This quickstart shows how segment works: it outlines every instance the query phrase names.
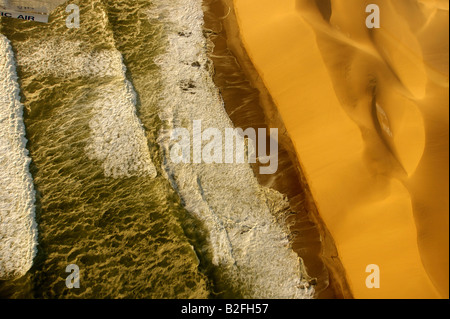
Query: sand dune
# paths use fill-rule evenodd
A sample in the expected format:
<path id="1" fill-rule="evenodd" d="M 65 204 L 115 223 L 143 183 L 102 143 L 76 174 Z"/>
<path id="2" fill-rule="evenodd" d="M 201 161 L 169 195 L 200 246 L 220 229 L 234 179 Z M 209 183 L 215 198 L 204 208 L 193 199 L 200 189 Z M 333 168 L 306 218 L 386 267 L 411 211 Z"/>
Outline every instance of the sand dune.
<path id="1" fill-rule="evenodd" d="M 334 237 L 355 298 L 448 298 L 448 108 L 448 1 L 388 0 L 370 1 L 379 5 L 381 12 L 381 28 L 370 30 L 365 26 L 367 1 L 355 0 L 318 1 L 306 0 L 285 0 L 278 2 L 263 0 L 234 0 L 243 42 L 253 62 L 278 107 L 294 145 L 322 217 Z M 366 267 L 370 264 L 379 264 L 381 272 L 381 289 L 366 288 Z"/>

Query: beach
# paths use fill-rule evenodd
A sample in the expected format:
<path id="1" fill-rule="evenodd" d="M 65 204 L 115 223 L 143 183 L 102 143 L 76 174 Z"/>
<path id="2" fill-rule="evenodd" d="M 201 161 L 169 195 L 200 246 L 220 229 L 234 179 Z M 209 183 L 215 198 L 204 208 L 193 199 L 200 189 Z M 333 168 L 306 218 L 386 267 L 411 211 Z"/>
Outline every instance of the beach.
<path id="1" fill-rule="evenodd" d="M 281 133 L 279 138 L 280 146 L 279 158 L 280 166 L 276 174 L 270 176 L 258 174 L 258 164 L 254 166 L 254 171 L 259 181 L 262 185 L 276 189 L 289 198 L 292 215 L 290 219 L 293 238 L 293 248 L 305 263 L 309 276 L 316 278 L 316 298 L 352 298 L 346 279 L 345 272 L 337 255 L 336 247 L 329 232 L 318 213 L 295 152 L 292 142 L 277 108 L 273 101 L 271 96 L 253 65 L 242 43 L 232 1 L 224 0 L 211 0 L 204 2 L 205 20 L 205 28 L 213 47 L 210 57 L 214 64 L 215 72 L 214 80 L 219 89 L 224 100 L 224 105 L 234 125 L 245 129 L 249 127 L 257 128 L 262 127 L 278 128 Z"/>

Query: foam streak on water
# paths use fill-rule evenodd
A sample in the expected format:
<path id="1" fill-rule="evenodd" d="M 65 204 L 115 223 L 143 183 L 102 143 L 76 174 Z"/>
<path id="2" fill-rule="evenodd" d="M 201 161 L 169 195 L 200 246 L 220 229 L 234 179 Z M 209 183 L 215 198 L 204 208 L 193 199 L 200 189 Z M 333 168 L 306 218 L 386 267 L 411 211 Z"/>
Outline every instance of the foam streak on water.
<path id="1" fill-rule="evenodd" d="M 19 89 L 16 72 L 13 52 L 6 37 L 0 34 L 0 162 L 0 279 L 22 276 L 30 269 L 36 252 L 37 240 L 37 227 L 35 221 L 35 194 L 32 177 L 29 171 L 30 160 L 26 146 L 25 129 L 23 121 L 23 106 L 20 102 Z"/>
<path id="2" fill-rule="evenodd" d="M 89 124 L 91 131 L 90 144 L 85 148 L 89 159 L 101 161 L 105 176 L 116 178 L 138 176 L 146 176 L 155 177 L 157 173 L 152 162 L 144 130 L 136 112 L 136 94 L 132 85 L 126 78 L 126 71 L 120 52 L 114 49 L 110 49 L 98 51 L 90 51 L 86 49 L 81 41 L 70 41 L 60 37 L 56 37 L 41 43 L 37 41 L 28 41 L 18 49 L 18 59 L 25 69 L 31 69 L 35 72 L 59 78 L 91 78 L 108 79 L 106 83 L 99 82 L 91 91 L 89 102 L 83 101 L 82 103 L 87 112 L 91 112 L 93 116 Z"/>
<path id="3" fill-rule="evenodd" d="M 98 97 L 90 106 L 92 110 L 95 110 L 93 119 L 89 123 L 93 136 L 87 150 L 89 158 L 99 160 L 103 163 L 105 175 L 117 178 L 143 175 L 152 177 L 156 177 L 156 170 L 151 160 L 144 131 L 140 122 L 135 113 L 136 95 L 130 82 L 126 80 L 121 82 L 117 85 L 116 83 L 102 86 Z"/>
<path id="4" fill-rule="evenodd" d="M 54 36 L 53 38 L 42 41 L 35 39 L 31 39 L 19 47 L 17 54 L 23 68 L 32 70 L 37 73 L 59 77 L 71 78 L 82 77 L 108 77 L 124 75 L 124 66 L 122 62 L 122 57 L 118 51 L 110 49 L 105 49 L 97 51 L 93 51 L 87 50 L 83 41 L 77 40 L 67 40 L 67 38 L 62 36 Z"/>
<path id="5" fill-rule="evenodd" d="M 157 58 L 157 63 L 161 69 L 163 88 L 159 100 L 159 114 L 165 125 L 159 136 L 159 141 L 165 157 L 164 168 L 170 180 L 184 201 L 186 208 L 205 224 L 209 232 L 213 262 L 221 271 L 231 285 L 237 285 L 243 296 L 250 298 L 310 298 L 313 293 L 313 288 L 305 288 L 302 263 L 289 244 L 286 225 L 278 222 L 276 216 L 282 216 L 289 207 L 286 200 L 280 193 L 261 187 L 258 183 L 249 164 L 174 164 L 170 159 L 170 150 L 174 142 L 170 140 L 170 129 L 185 127 L 192 131 L 193 120 L 202 120 L 203 129 L 216 128 L 223 130 L 233 126 L 224 109 L 222 100 L 208 70 L 208 59 L 206 53 L 206 40 L 203 35 L 203 14 L 200 0 L 156 0 L 152 10 L 148 14 L 149 19 L 163 19 L 166 25 L 168 48 L 166 53 Z"/>

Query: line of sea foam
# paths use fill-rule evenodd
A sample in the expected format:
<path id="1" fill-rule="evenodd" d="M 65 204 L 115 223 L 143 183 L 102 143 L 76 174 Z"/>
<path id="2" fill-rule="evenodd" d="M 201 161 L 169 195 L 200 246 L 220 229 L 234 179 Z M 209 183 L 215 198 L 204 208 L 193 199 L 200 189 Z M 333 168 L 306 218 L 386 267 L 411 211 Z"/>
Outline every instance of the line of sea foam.
<path id="1" fill-rule="evenodd" d="M 0 33 L 0 168 L 0 279 L 6 279 L 23 276 L 31 267 L 37 251 L 37 226 L 35 220 L 35 194 L 32 177 L 29 171 L 30 159 L 26 148 L 25 127 L 23 120 L 23 106 L 20 102 L 19 88 L 13 51 L 7 38 Z"/>
<path id="2" fill-rule="evenodd" d="M 86 148 L 86 153 L 89 159 L 101 161 L 106 177 L 120 178 L 136 176 L 147 176 L 154 178 L 157 174 L 156 169 L 152 161 L 144 129 L 136 113 L 136 94 L 131 83 L 126 77 L 126 70 L 121 53 L 117 49 L 112 48 L 95 51 L 88 48 L 88 44 L 78 40 L 67 40 L 62 37 L 53 37 L 43 42 L 35 40 L 31 40 L 18 44 L 18 60 L 23 70 L 63 79 L 84 79 L 91 80 L 97 78 L 103 81 L 92 87 L 89 93 L 89 101 L 80 102 L 87 112 L 91 112 L 93 116 L 89 124 L 91 131 L 91 137 Z"/>

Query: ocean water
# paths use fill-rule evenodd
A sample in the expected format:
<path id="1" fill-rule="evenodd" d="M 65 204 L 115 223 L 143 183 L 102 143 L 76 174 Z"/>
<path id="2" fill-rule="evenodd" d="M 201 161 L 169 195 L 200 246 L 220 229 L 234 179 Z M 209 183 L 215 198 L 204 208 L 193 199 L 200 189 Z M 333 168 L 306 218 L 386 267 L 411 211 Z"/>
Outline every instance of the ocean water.
<path id="1" fill-rule="evenodd" d="M 67 29 L 65 25 L 65 6 L 60 6 L 52 14 L 49 24 L 37 24 L 5 19 L 1 20 L 2 50 L 11 42 L 19 80 L 4 84 L 14 86 L 25 109 L 22 127 L 16 128 L 18 138 L 25 127 L 27 143 L 22 137 L 15 152 L 22 163 L 21 174 L 27 177 L 16 184 L 8 196 L 14 199 L 17 193 L 25 194 L 27 207 L 17 210 L 28 218 L 28 224 L 15 225 L 3 222 L 7 209 L 1 206 L 2 235 L 27 225 L 28 246 L 9 259 L 21 261 L 23 277 L 0 281 L 0 297 L 61 298 L 213 298 L 217 297 L 280 298 L 310 298 L 315 291 L 308 284 L 303 263 L 290 247 L 288 229 L 284 223 L 289 207 L 286 198 L 276 191 L 259 186 L 249 164 L 174 164 L 170 159 L 170 150 L 174 143 L 170 138 L 170 129 L 183 127 L 192 132 L 192 121 L 201 119 L 204 128 L 212 127 L 222 130 L 233 125 L 227 115 L 220 95 L 212 80 L 213 66 L 207 56 L 208 47 L 203 31 L 202 1 L 198 0 L 73 1 L 81 8 L 81 29 Z M 81 288 L 70 290 L 65 287 L 65 267 L 77 263 L 81 272 Z M 0 256 L 3 261 L 8 250 L 1 249 Z M 2 120 L 2 128 L 14 130 Z M 21 104 L 8 102 L 14 105 L 19 113 Z M 10 171 L 1 169 L 1 175 Z"/>

